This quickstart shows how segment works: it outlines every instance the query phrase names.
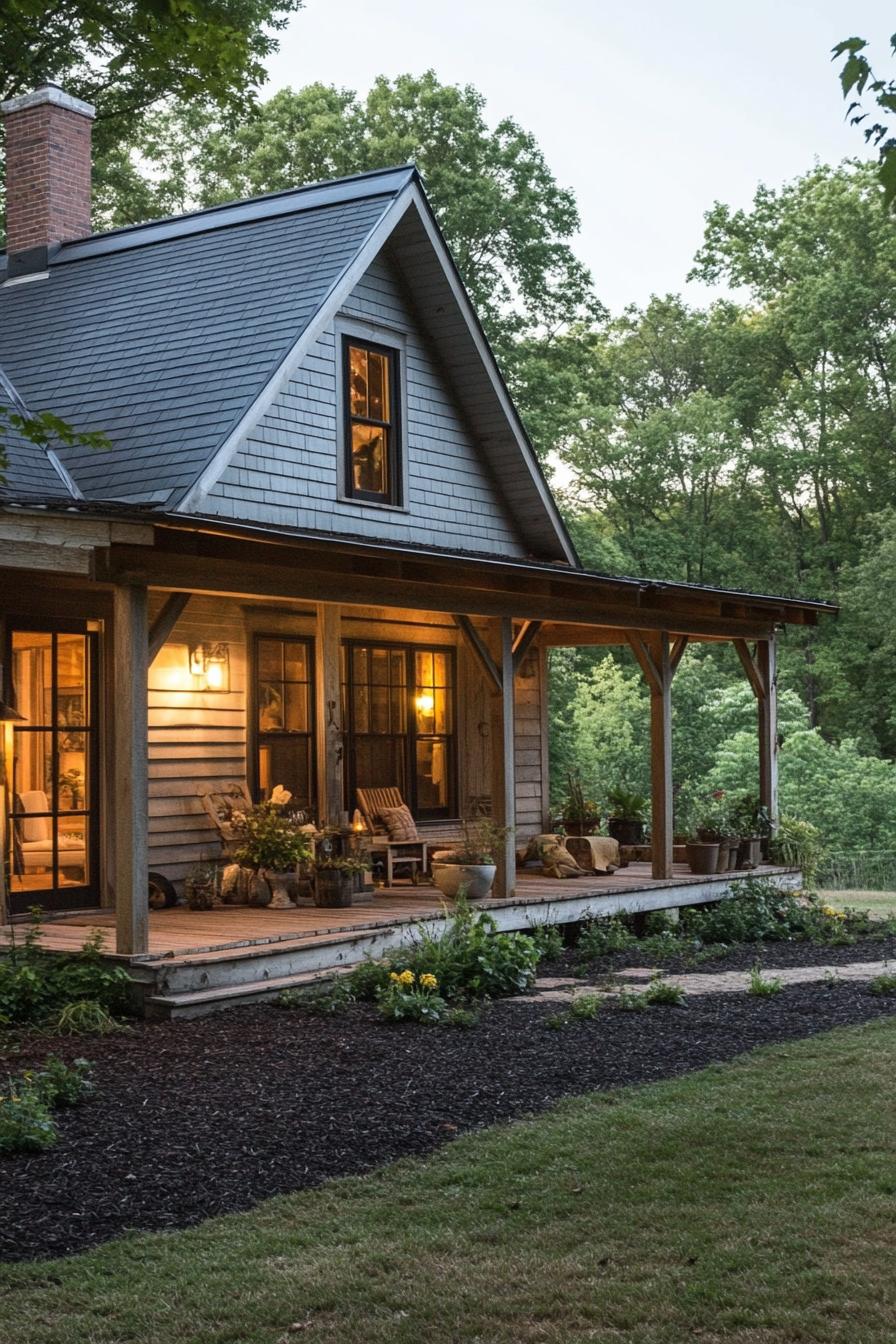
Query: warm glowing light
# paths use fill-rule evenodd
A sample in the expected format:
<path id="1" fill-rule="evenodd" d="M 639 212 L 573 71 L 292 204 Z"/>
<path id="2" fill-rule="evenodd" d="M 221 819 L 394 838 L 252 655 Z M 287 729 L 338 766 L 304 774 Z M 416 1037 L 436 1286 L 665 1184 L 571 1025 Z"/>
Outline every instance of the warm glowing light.
<path id="1" fill-rule="evenodd" d="M 417 710 L 423 714 L 431 714 L 434 707 L 434 697 L 428 693 L 421 693 L 417 695 L 415 702 Z"/>
<path id="2" fill-rule="evenodd" d="M 220 690 L 223 685 L 223 663 L 219 661 L 213 661 L 208 663 L 205 673 L 207 688 L 211 690 Z"/>

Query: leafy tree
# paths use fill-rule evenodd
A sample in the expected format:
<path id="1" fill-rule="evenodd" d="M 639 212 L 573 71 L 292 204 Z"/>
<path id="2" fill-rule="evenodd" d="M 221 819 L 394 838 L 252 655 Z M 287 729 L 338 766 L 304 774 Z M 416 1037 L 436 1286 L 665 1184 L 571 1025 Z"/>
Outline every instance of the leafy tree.
<path id="1" fill-rule="evenodd" d="M 866 142 L 878 150 L 878 173 L 883 192 L 883 204 L 890 209 L 896 200 L 896 139 L 888 121 L 873 121 L 867 125 L 869 114 L 864 108 L 861 99 L 867 93 L 872 95 L 880 115 L 892 116 L 896 111 L 896 80 L 879 78 L 874 72 L 865 53 L 869 43 L 860 37 L 850 37 L 838 43 L 833 49 L 833 60 L 846 56 L 840 72 L 840 80 L 844 99 L 856 93 L 846 112 L 852 125 L 862 126 Z M 891 53 L 896 57 L 896 33 L 890 37 Z"/>
<path id="2" fill-rule="evenodd" d="M 572 192 L 558 186 L 534 137 L 510 117 L 488 126 L 483 96 L 470 86 L 443 85 L 430 70 L 421 76 L 379 77 L 367 95 L 317 84 L 298 90 L 281 90 L 246 118 L 231 119 L 209 104 L 169 105 L 144 120 L 130 143 L 110 157 L 97 205 L 101 224 L 114 225 L 342 175 L 412 162 L 420 169 L 435 211 L 474 302 L 542 449 L 548 450 L 569 418 L 571 397 L 588 362 L 588 345 L 565 337 L 571 325 L 600 313 L 588 273 L 570 247 L 580 219 Z"/>

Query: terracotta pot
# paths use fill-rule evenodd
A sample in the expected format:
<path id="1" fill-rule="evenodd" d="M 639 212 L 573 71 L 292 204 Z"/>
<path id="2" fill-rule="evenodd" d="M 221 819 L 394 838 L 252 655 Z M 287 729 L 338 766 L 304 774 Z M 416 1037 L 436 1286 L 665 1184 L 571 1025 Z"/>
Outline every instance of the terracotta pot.
<path id="1" fill-rule="evenodd" d="M 711 874 L 716 872 L 719 856 L 720 845 L 718 841 L 707 842 L 701 841 L 689 841 L 686 846 L 689 865 L 693 874 Z"/>
<path id="2" fill-rule="evenodd" d="M 446 897 L 456 897 L 463 888 L 467 899 L 480 899 L 488 896 L 492 888 L 497 867 L 493 864 L 474 865 L 433 862 L 432 873 L 433 882 Z"/>

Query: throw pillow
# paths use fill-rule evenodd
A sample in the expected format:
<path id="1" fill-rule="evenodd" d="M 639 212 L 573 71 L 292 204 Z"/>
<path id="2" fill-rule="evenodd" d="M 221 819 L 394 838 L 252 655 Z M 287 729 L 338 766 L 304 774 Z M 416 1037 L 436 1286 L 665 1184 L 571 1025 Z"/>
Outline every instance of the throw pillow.
<path id="1" fill-rule="evenodd" d="M 415 841 L 419 838 L 417 828 L 412 815 L 406 804 L 396 808 L 382 809 L 380 815 L 386 827 L 390 840 L 398 842 Z"/>

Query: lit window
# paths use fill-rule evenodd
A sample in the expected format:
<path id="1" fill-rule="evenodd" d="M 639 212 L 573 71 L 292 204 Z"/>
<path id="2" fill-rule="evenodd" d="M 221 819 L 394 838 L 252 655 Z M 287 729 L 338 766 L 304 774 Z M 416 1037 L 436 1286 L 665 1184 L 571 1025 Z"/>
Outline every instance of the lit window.
<path id="1" fill-rule="evenodd" d="M 347 494 L 356 499 L 391 504 L 400 503 L 398 458 L 397 353 L 382 347 L 364 344 L 346 337 L 343 346 L 345 381 L 346 428 L 346 476 Z"/>

